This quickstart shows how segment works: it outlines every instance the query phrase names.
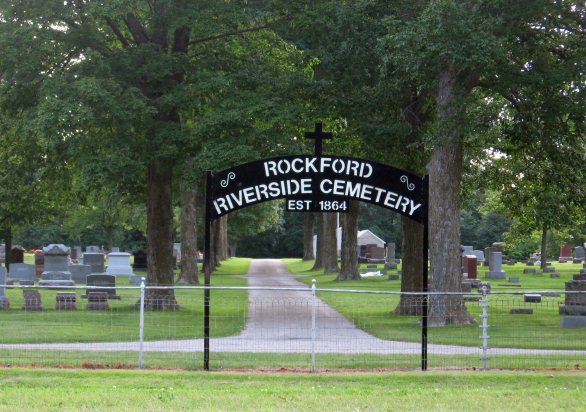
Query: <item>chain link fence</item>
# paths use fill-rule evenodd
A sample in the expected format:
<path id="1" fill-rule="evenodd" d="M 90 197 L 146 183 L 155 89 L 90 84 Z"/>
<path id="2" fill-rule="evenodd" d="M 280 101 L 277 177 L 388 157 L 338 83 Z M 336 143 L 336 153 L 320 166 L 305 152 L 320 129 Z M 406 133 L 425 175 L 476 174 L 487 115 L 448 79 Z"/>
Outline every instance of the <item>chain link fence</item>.
<path id="1" fill-rule="evenodd" d="M 565 292 L 500 292 L 436 294 L 423 295 L 394 292 L 320 289 L 315 286 L 310 288 L 210 287 L 209 361 L 211 369 L 324 370 L 417 370 L 425 363 L 429 369 L 581 369 L 586 363 L 586 316 L 569 315 L 560 309 L 567 300 Z M 53 288 L 36 286 L 0 285 L 5 288 L 6 303 L 0 313 L 0 365 L 36 365 L 60 367 L 117 368 L 167 368 L 202 369 L 204 360 L 204 287 L 186 286 L 172 288 L 128 286 L 112 288 L 70 287 Z M 145 297 L 156 299 L 157 291 L 164 291 L 163 298 L 168 305 L 169 294 L 176 300 L 175 310 L 144 310 Z M 428 303 L 428 331 L 422 328 L 422 309 Z"/>

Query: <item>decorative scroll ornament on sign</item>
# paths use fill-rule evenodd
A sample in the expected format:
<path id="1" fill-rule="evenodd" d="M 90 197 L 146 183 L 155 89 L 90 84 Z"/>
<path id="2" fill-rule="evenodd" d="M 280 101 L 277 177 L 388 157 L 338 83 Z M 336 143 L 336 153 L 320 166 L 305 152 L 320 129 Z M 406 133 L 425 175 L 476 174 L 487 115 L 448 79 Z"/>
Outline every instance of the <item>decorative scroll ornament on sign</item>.
<path id="1" fill-rule="evenodd" d="M 236 175 L 234 172 L 230 172 L 225 180 L 222 180 L 221 183 L 220 183 L 223 188 L 226 188 L 228 185 L 230 181 L 235 179 Z"/>
<path id="2" fill-rule="evenodd" d="M 406 175 L 402 175 L 400 179 L 402 181 L 400 182 L 406 183 L 408 190 L 412 191 L 415 189 L 415 185 L 413 183 L 409 183 L 408 177 Z"/>

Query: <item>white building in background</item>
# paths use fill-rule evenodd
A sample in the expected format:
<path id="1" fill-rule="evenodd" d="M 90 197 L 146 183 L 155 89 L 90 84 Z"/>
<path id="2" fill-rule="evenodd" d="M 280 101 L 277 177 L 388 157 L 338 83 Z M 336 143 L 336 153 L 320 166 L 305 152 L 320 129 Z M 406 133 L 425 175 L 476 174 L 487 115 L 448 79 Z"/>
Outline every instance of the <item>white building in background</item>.
<path id="1" fill-rule="evenodd" d="M 357 234 L 359 257 L 365 258 L 369 258 L 375 248 L 379 248 L 382 249 L 382 258 L 384 258 L 384 248 L 386 242 L 369 230 L 359 230 Z M 337 245 L 338 256 L 341 257 L 342 233 L 342 228 L 340 227 L 336 229 Z M 313 247 L 314 255 L 316 254 L 317 242 L 317 235 L 313 235 Z"/>

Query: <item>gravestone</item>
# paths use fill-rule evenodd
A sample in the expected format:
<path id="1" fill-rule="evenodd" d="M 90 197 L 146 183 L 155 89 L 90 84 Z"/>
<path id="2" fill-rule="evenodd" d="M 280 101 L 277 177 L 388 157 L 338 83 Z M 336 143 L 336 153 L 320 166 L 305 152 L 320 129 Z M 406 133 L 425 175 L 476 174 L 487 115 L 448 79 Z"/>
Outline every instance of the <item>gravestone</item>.
<path id="1" fill-rule="evenodd" d="M 9 309 L 10 303 L 10 299 L 6 296 L 5 289 L 4 285 L 6 284 L 6 273 L 5 268 L 0 266 L 0 310 L 2 310 Z"/>
<path id="2" fill-rule="evenodd" d="M 560 315 L 581 316 L 586 316 L 586 280 L 573 280 L 565 283 L 565 296 L 564 305 L 559 308 Z"/>
<path id="3" fill-rule="evenodd" d="M 30 311 L 41 311 L 43 310 L 41 298 L 39 291 L 33 290 L 23 290 L 23 294 L 24 302 L 21 310 Z"/>
<path id="4" fill-rule="evenodd" d="M 43 276 L 47 272 L 62 272 L 70 274 L 68 270 L 70 248 L 62 244 L 51 244 L 43 248 L 44 256 L 44 270 L 42 274 Z"/>
<path id="5" fill-rule="evenodd" d="M 72 280 L 76 283 L 86 283 L 86 276 L 92 273 L 91 269 L 92 269 L 90 265 L 78 264 L 73 264 L 68 266 L 68 268 L 72 276 Z"/>
<path id="6" fill-rule="evenodd" d="M 5 263 L 5 244 L 0 244 L 0 263 Z"/>
<path id="7" fill-rule="evenodd" d="M 484 251 L 480 250 L 473 250 L 467 254 L 476 256 L 477 260 L 477 263 L 480 264 L 484 262 L 485 260 L 485 256 Z"/>
<path id="8" fill-rule="evenodd" d="M 550 278 L 559 278 L 562 276 L 558 273 L 551 273 L 550 276 Z"/>
<path id="9" fill-rule="evenodd" d="M 72 261 L 76 261 L 80 255 L 78 255 L 77 251 L 78 250 L 74 248 L 70 248 L 70 258 Z"/>
<path id="10" fill-rule="evenodd" d="M 10 280 L 22 282 L 22 281 L 29 282 L 34 282 L 36 279 L 36 273 L 35 266 L 33 265 L 22 263 L 14 263 L 10 264 L 9 275 Z"/>
<path id="11" fill-rule="evenodd" d="M 133 255 L 134 261 L 133 266 L 134 270 L 141 271 L 146 271 L 148 266 L 147 257 L 147 253 L 141 250 L 136 252 Z"/>
<path id="12" fill-rule="evenodd" d="M 57 293 L 56 296 L 56 307 L 55 305 L 56 310 L 77 310 L 76 303 L 76 293 L 72 292 L 63 293 Z"/>
<path id="13" fill-rule="evenodd" d="M 469 282 L 463 281 L 465 282 L 461 282 L 461 292 L 466 293 L 468 293 L 472 291 L 472 284 Z"/>
<path id="14" fill-rule="evenodd" d="M 577 274 L 573 275 L 573 280 L 576 281 L 586 281 L 586 274 Z"/>
<path id="15" fill-rule="evenodd" d="M 515 309 L 510 309 L 509 314 L 519 314 L 532 315 L 533 313 L 533 309 L 519 308 Z"/>
<path id="16" fill-rule="evenodd" d="M 181 261 L 181 243 L 173 243 L 173 252 L 172 252 L 175 264 L 175 266 L 179 266 Z"/>
<path id="17" fill-rule="evenodd" d="M 491 257 L 492 253 L 496 251 L 493 247 L 489 247 L 485 248 L 485 255 L 484 266 L 488 266 L 491 267 Z"/>
<path id="18" fill-rule="evenodd" d="M 492 247 L 496 250 L 494 251 L 500 252 L 504 252 L 505 243 L 503 242 L 494 242 L 492 245 Z"/>
<path id="19" fill-rule="evenodd" d="M 92 274 L 87 276 L 87 281 L 86 285 L 92 289 L 86 289 L 86 295 L 82 295 L 82 298 L 88 298 L 90 293 L 93 292 L 106 293 L 108 299 L 120 299 L 120 296 L 116 294 L 116 276 L 107 274 Z M 98 288 L 103 287 L 105 288 Z"/>
<path id="20" fill-rule="evenodd" d="M 468 279 L 476 279 L 477 277 L 477 260 L 476 256 L 472 255 L 465 255 L 463 258 L 464 265 L 463 269 L 464 273 Z"/>
<path id="21" fill-rule="evenodd" d="M 45 271 L 42 276 L 38 283 L 40 287 L 41 286 L 46 286 L 52 288 L 57 288 L 65 286 L 74 286 L 75 282 L 72 280 L 72 276 L 70 272 L 66 272 L 54 271 L 56 272 Z"/>
<path id="22" fill-rule="evenodd" d="M 38 252 L 35 252 L 35 273 L 37 277 L 41 277 L 43 270 L 44 272 L 44 252 L 40 251 L 36 251 Z"/>
<path id="23" fill-rule="evenodd" d="M 525 294 L 524 297 L 524 302 L 531 303 L 540 303 L 541 301 L 541 294 Z"/>
<path id="24" fill-rule="evenodd" d="M 114 253 L 118 253 L 120 252 L 120 248 L 118 247 L 112 247 L 112 248 L 111 252 Z"/>
<path id="25" fill-rule="evenodd" d="M 371 256 L 370 257 L 371 261 L 377 261 L 383 263 L 385 260 L 385 249 L 380 247 L 372 247 L 370 251 Z"/>
<path id="26" fill-rule="evenodd" d="M 88 310 L 105 310 L 109 309 L 108 300 L 109 296 L 107 292 L 99 292 L 93 291 L 89 292 L 87 297 L 88 301 L 86 308 Z"/>
<path id="27" fill-rule="evenodd" d="M 109 254 L 108 255 L 108 266 L 105 273 L 111 275 L 132 276 L 133 274 L 132 268 L 130 264 L 130 253 L 120 252 L 116 253 L 114 252 Z"/>
<path id="28" fill-rule="evenodd" d="M 87 246 L 86 249 L 86 253 L 102 253 L 100 247 L 96 246 Z"/>
<path id="29" fill-rule="evenodd" d="M 22 246 L 18 245 L 14 245 L 11 250 L 11 266 L 13 262 L 14 263 L 23 263 L 24 261 L 24 254 L 25 250 Z"/>
<path id="30" fill-rule="evenodd" d="M 492 252 L 489 258 L 490 265 L 489 269 L 486 273 L 487 278 L 496 279 L 506 279 L 506 272 L 502 268 L 502 252 Z"/>
<path id="31" fill-rule="evenodd" d="M 551 266 L 548 266 L 543 269 L 544 274 L 545 273 L 554 273 L 556 272 L 555 268 Z"/>
<path id="32" fill-rule="evenodd" d="M 83 264 L 91 266 L 91 273 L 104 273 L 105 265 L 104 258 L 104 254 L 102 253 L 87 252 L 83 254 Z"/>
<path id="33" fill-rule="evenodd" d="M 525 268 L 523 271 L 524 274 L 536 274 L 536 269 L 534 268 Z"/>
<path id="34" fill-rule="evenodd" d="M 386 255 L 385 260 L 386 260 L 385 264 L 385 268 L 393 270 L 397 269 L 397 263 L 395 259 L 396 251 L 396 244 L 393 242 L 389 242 L 387 245 Z"/>
<path id="35" fill-rule="evenodd" d="M 559 262 L 561 263 L 574 260 L 573 259 L 572 254 L 572 249 L 571 245 L 567 244 L 565 244 L 561 247 L 560 251 Z"/>
<path id="36" fill-rule="evenodd" d="M 397 274 L 389 274 L 388 276 L 388 280 L 399 280 L 400 276 Z"/>
<path id="37" fill-rule="evenodd" d="M 575 258 L 576 262 L 574 263 L 578 263 L 586 261 L 586 249 L 582 246 L 577 246 L 574 248 L 575 252 Z"/>

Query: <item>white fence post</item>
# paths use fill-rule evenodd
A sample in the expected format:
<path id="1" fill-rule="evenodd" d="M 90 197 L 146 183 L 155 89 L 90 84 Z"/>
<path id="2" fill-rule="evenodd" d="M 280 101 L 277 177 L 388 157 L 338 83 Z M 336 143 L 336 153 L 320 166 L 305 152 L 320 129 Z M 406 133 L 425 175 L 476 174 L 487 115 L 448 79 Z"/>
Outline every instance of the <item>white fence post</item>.
<path id="1" fill-rule="evenodd" d="M 142 369 L 143 363 L 144 334 L 144 314 L 145 292 L 145 278 L 143 277 L 141 278 L 140 293 L 140 301 L 139 324 L 139 368 Z"/>
<path id="2" fill-rule="evenodd" d="M 312 286 L 311 290 L 312 296 L 312 313 L 311 336 L 311 373 L 315 372 L 315 351 L 316 329 L 316 312 L 317 308 L 316 289 L 316 280 L 312 278 Z"/>
<path id="3" fill-rule="evenodd" d="M 487 290 L 486 286 L 482 286 L 482 297 L 480 305 L 482 309 L 482 313 L 480 316 L 482 319 L 482 325 L 480 326 L 482 329 L 482 337 L 481 335 L 482 343 L 482 350 L 483 370 L 487 370 L 488 352 L 488 340 L 490 337 L 488 334 L 488 306 Z"/>

